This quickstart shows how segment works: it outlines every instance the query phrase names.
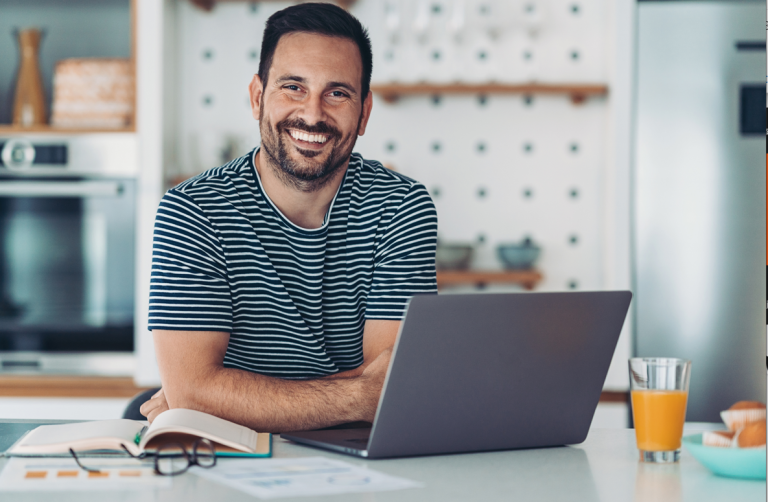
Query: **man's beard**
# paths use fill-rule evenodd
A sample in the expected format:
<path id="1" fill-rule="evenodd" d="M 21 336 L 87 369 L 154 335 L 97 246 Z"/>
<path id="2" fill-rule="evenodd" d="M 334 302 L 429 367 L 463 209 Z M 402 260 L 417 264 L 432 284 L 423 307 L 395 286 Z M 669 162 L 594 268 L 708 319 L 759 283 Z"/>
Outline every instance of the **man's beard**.
<path id="1" fill-rule="evenodd" d="M 339 130 L 323 122 L 308 126 L 302 119 L 286 119 L 279 122 L 274 128 L 269 121 L 263 118 L 263 108 L 260 116 L 261 148 L 265 153 L 278 178 L 286 185 L 304 192 L 315 192 L 323 187 L 333 179 L 338 170 L 342 168 L 349 159 L 356 140 L 356 134 L 353 133 L 344 139 Z M 283 135 L 289 129 L 299 130 L 311 134 L 321 134 L 327 136 L 327 142 L 332 142 L 331 152 L 323 163 L 313 162 L 312 158 L 325 152 L 296 148 L 305 162 L 295 160 L 288 155 L 287 146 Z M 349 147 L 343 148 L 348 141 Z"/>

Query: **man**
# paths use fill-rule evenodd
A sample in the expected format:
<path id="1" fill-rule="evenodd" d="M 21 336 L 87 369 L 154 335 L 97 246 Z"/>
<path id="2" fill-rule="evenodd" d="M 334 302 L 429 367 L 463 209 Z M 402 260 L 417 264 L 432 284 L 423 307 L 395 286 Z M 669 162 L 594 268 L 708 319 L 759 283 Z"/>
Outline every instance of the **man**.
<path id="1" fill-rule="evenodd" d="M 259 70 L 249 87 L 253 116 L 260 122 L 261 147 L 243 157 L 191 179 L 168 191 L 160 204 L 156 221 L 149 315 L 163 387 L 140 411 L 151 420 L 169 407 L 201 410 L 261 431 L 282 431 L 318 428 L 354 421 L 372 421 L 406 302 L 415 293 L 435 293 L 436 212 L 424 186 L 351 153 L 358 135 L 364 134 L 371 112 L 372 98 L 369 88 L 372 64 L 370 41 L 359 21 L 335 5 L 310 3 L 289 7 L 271 16 L 265 28 Z"/>

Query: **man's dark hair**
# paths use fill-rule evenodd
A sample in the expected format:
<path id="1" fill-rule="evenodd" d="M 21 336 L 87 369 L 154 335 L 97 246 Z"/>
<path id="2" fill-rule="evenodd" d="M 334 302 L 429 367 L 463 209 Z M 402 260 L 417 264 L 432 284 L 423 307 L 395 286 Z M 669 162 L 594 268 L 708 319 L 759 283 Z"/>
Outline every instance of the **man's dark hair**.
<path id="1" fill-rule="evenodd" d="M 288 7 L 273 14 L 267 21 L 262 40 L 261 55 L 258 72 L 263 82 L 263 87 L 267 85 L 268 76 L 277 44 L 282 36 L 294 32 L 314 33 L 327 36 L 351 39 L 358 46 L 362 62 L 362 95 L 361 99 L 365 99 L 369 91 L 372 69 L 372 52 L 370 40 L 367 31 L 357 19 L 346 11 L 338 6 L 326 3 L 306 3 Z"/>

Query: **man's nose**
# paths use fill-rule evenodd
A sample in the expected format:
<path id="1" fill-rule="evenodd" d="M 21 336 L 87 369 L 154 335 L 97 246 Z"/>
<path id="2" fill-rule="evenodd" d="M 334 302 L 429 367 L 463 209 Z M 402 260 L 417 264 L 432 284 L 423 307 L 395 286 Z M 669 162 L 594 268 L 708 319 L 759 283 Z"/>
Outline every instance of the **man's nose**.
<path id="1" fill-rule="evenodd" d="M 322 98 L 322 94 L 316 94 L 311 94 L 303 101 L 301 110 L 299 112 L 299 117 L 303 119 L 308 124 L 316 124 L 325 121 L 324 103 Z"/>

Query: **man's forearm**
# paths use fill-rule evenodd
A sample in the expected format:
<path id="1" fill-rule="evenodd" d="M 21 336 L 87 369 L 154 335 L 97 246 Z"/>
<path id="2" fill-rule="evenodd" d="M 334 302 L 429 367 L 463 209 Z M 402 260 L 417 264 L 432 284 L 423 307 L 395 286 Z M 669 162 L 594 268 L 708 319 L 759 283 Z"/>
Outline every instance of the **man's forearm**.
<path id="1" fill-rule="evenodd" d="M 369 410 L 376 408 L 371 399 L 378 401 L 378 393 L 372 394 L 363 383 L 364 376 L 345 378 L 306 380 L 285 380 L 236 369 L 218 367 L 202 372 L 193 381 L 181 382 L 164 382 L 164 389 L 169 408 L 185 408 L 199 410 L 246 426 L 258 431 L 275 432 L 321 428 L 341 423 L 362 420 L 373 420 Z"/>

